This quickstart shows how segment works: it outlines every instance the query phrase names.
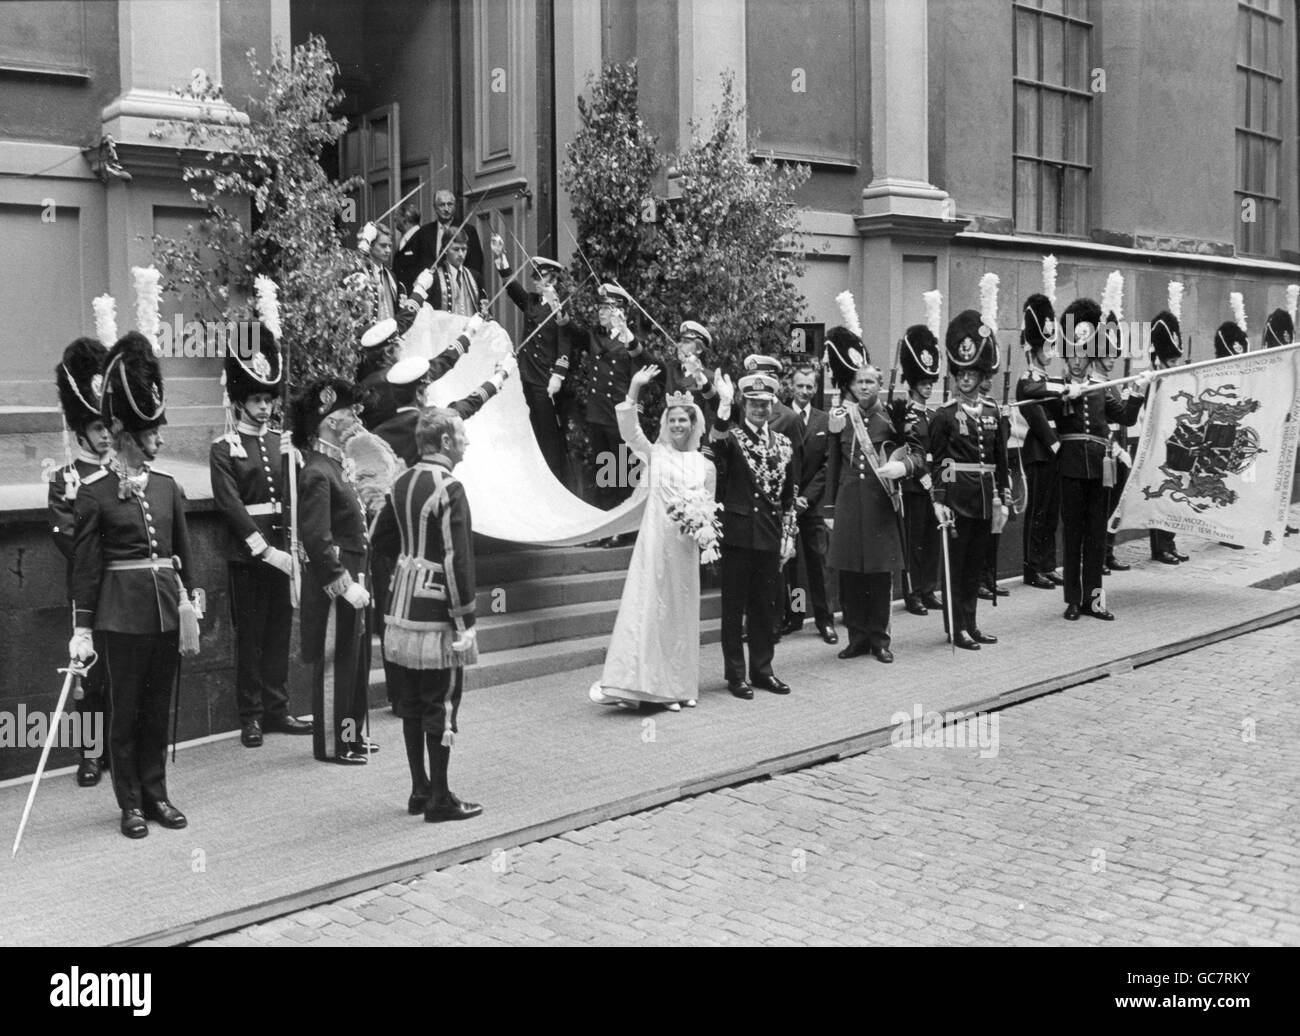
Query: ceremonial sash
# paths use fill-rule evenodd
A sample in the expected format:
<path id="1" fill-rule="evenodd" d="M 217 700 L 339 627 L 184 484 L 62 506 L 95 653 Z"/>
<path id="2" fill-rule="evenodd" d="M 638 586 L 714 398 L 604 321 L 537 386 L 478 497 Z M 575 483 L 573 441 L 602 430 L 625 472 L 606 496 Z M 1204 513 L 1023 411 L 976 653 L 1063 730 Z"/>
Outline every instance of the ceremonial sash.
<path id="1" fill-rule="evenodd" d="M 897 512 L 901 506 L 901 500 L 896 489 L 892 487 L 891 482 L 879 473 L 874 447 L 867 432 L 859 407 L 855 404 L 848 408 L 848 415 L 853 427 L 855 435 L 871 468 L 879 483 L 890 498 L 892 504 Z"/>

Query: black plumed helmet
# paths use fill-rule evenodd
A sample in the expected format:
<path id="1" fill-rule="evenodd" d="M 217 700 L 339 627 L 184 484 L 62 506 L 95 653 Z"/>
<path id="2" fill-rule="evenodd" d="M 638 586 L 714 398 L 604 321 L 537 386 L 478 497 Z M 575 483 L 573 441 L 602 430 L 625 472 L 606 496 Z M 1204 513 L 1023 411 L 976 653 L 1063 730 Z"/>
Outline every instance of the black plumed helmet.
<path id="1" fill-rule="evenodd" d="M 1290 314 L 1285 309 L 1277 308 L 1267 318 L 1264 336 L 1264 347 L 1268 348 L 1293 345 L 1294 341 L 1294 322 Z"/>
<path id="2" fill-rule="evenodd" d="M 73 341 L 65 350 L 60 364 L 56 366 L 56 382 L 60 404 L 68 427 L 80 435 L 90 423 L 101 419 L 100 407 L 104 366 L 108 353 L 104 345 L 96 338 L 82 337 Z"/>
<path id="3" fill-rule="evenodd" d="M 996 340 L 991 330 L 985 326 L 979 311 L 968 309 L 957 314 L 950 323 L 946 332 L 945 345 L 950 373 L 955 373 L 964 370 L 976 370 L 985 375 L 992 373 L 998 367 L 998 350 Z"/>
<path id="4" fill-rule="evenodd" d="M 859 336 L 842 326 L 835 326 L 828 330 L 825 337 L 825 360 L 830 369 L 833 383 L 842 392 L 847 391 L 852 384 L 857 371 L 863 366 L 870 363 L 870 357 Z"/>
<path id="5" fill-rule="evenodd" d="M 291 409 L 293 445 L 305 450 L 317 434 L 324 418 L 335 411 L 353 406 L 359 401 L 353 383 L 337 378 L 323 378 L 311 383 L 292 402 Z"/>
<path id="6" fill-rule="evenodd" d="M 1023 328 L 1021 338 L 1023 344 L 1035 352 L 1039 351 L 1047 344 L 1056 340 L 1057 332 L 1054 307 L 1045 294 L 1035 293 L 1026 300 L 1023 309 Z"/>
<path id="7" fill-rule="evenodd" d="M 100 410 L 102 418 L 114 434 L 121 430 L 137 433 L 147 431 L 166 423 L 163 380 L 160 367 L 148 340 L 139 331 L 131 331 L 118 340 L 108 354 L 105 366 Z"/>
<path id="8" fill-rule="evenodd" d="M 282 372 L 280 350 L 274 336 L 266 326 L 259 324 L 260 336 L 253 355 L 245 361 L 230 344 L 224 362 L 227 394 L 233 402 L 242 403 L 251 395 L 258 393 L 278 394 L 282 385 Z"/>
<path id="9" fill-rule="evenodd" d="M 1220 325 L 1216 332 L 1214 341 L 1216 358 L 1224 358 L 1243 354 L 1249 351 L 1249 342 L 1246 332 L 1234 321 L 1227 321 Z"/>
<path id="10" fill-rule="evenodd" d="M 901 376 L 906 383 L 913 386 L 921 382 L 937 380 L 940 374 L 940 363 L 937 339 L 926 324 L 916 324 L 907 329 L 900 344 L 900 358 Z"/>
<path id="11" fill-rule="evenodd" d="M 1150 335 L 1150 351 L 1152 356 L 1165 366 L 1169 366 L 1184 355 L 1182 342 L 1180 321 L 1171 311 L 1165 310 L 1157 314 L 1152 323 Z"/>
<path id="12" fill-rule="evenodd" d="M 1060 323 L 1062 344 L 1061 348 L 1062 354 L 1068 358 L 1071 354 L 1071 347 L 1076 345 L 1085 350 L 1092 350 L 1102 346 L 1098 339 L 1102 332 L 1102 323 L 1103 315 L 1099 304 L 1091 298 L 1079 298 L 1070 303 L 1062 314 Z M 1082 342 L 1080 332 L 1087 330 Z M 1092 351 L 1082 353 L 1086 356 L 1092 356 Z"/>

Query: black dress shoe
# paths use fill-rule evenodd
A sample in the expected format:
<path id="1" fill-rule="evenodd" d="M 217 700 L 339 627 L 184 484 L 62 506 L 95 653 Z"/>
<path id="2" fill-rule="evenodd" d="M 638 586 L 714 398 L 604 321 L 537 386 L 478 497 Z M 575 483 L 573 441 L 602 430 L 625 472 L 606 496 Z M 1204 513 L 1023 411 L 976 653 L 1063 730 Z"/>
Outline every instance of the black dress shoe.
<path id="1" fill-rule="evenodd" d="M 304 721 L 292 716 L 286 715 L 281 717 L 265 717 L 262 722 L 262 728 L 264 732 L 275 733 L 281 733 L 297 735 L 304 735 L 313 733 L 313 722 Z"/>
<path id="2" fill-rule="evenodd" d="M 1010 595 L 1008 590 L 995 583 L 990 585 L 990 589 L 993 594 L 998 597 L 1006 597 Z"/>
<path id="3" fill-rule="evenodd" d="M 819 632 L 824 642 L 829 645 L 833 645 L 839 643 L 839 638 L 837 633 L 833 626 L 819 627 Z"/>
<path id="4" fill-rule="evenodd" d="M 1113 554 L 1107 556 L 1104 563 L 1105 567 L 1113 571 L 1117 571 L 1121 572 L 1131 570 L 1131 565 L 1120 563 Z"/>
<path id="5" fill-rule="evenodd" d="M 1167 565 L 1177 565 L 1180 563 L 1178 559 L 1172 552 L 1166 551 L 1162 551 L 1153 557 L 1154 560 Z"/>
<path id="6" fill-rule="evenodd" d="M 483 811 L 482 805 L 476 803 L 460 801 L 454 794 L 448 792 L 445 796 L 432 801 L 424 810 L 424 821 L 433 823 L 438 822 L 464 820 L 479 816 Z"/>
<path id="7" fill-rule="evenodd" d="M 1089 608 L 1091 609 L 1081 610 L 1081 614 L 1105 621 L 1113 621 L 1115 618 L 1114 614 L 1103 608 Z"/>
<path id="8" fill-rule="evenodd" d="M 365 765 L 368 761 L 367 755 L 353 751 L 348 751 L 336 755 L 333 761 L 338 764 L 351 766 L 360 765 Z"/>
<path id="9" fill-rule="evenodd" d="M 1035 572 L 1024 575 L 1024 580 L 1025 585 L 1035 588 L 1051 590 L 1055 588 L 1056 584 L 1043 575 Z"/>
<path id="10" fill-rule="evenodd" d="M 894 656 L 889 648 L 878 648 L 873 650 L 872 653 L 881 663 L 889 664 L 894 662 Z"/>
<path id="11" fill-rule="evenodd" d="M 121 813 L 121 833 L 127 837 L 135 839 L 147 837 L 148 833 L 148 827 L 143 812 L 139 809 L 124 809 Z"/>
<path id="12" fill-rule="evenodd" d="M 1112 574 L 1111 569 L 1107 563 L 1103 562 L 1101 571 L 1103 576 L 1108 576 Z"/>
<path id="13" fill-rule="evenodd" d="M 432 790 L 426 790 L 422 792 L 414 792 L 409 796 L 407 806 L 408 810 L 408 814 L 413 816 L 422 814 L 428 805 L 432 797 Z"/>
<path id="14" fill-rule="evenodd" d="M 1079 619 L 1081 612 L 1079 605 L 1075 604 L 1069 604 L 1064 613 L 1064 618 L 1071 621 L 1076 621 Z"/>
<path id="15" fill-rule="evenodd" d="M 942 611 L 944 606 L 942 600 L 934 593 L 922 594 L 920 599 L 922 604 L 928 609 L 938 610 Z"/>
<path id="16" fill-rule="evenodd" d="M 1168 552 L 1180 562 L 1186 562 L 1190 560 L 1189 556 L 1171 548 Z M 1237 545 L 1229 545 L 1236 549 L 1245 549 Z"/>
<path id="17" fill-rule="evenodd" d="M 846 660 L 865 655 L 870 653 L 870 647 L 864 643 L 851 643 L 836 654 L 838 658 Z"/>
<path id="18" fill-rule="evenodd" d="M 995 594 L 985 585 L 981 585 L 977 592 L 978 599 L 989 601 L 993 601 Z"/>
<path id="19" fill-rule="evenodd" d="M 955 647 L 967 650 L 975 651 L 980 650 L 980 646 L 966 631 L 959 631 L 954 638 L 954 643 Z"/>
<path id="20" fill-rule="evenodd" d="M 750 701 L 753 697 L 753 690 L 748 683 L 742 680 L 727 680 L 727 686 L 728 690 L 734 697 Z"/>
<path id="21" fill-rule="evenodd" d="M 188 821 L 184 814 L 172 804 L 165 800 L 161 800 L 145 807 L 144 812 L 148 819 L 154 820 L 164 827 L 171 829 L 182 829 L 187 827 Z"/>
<path id="22" fill-rule="evenodd" d="M 101 763 L 99 759 L 87 757 L 82 759 L 78 767 L 76 775 L 77 784 L 82 787 L 92 787 L 97 785 L 101 778 Z"/>
<path id="23" fill-rule="evenodd" d="M 779 636 L 789 635 L 802 630 L 803 622 L 791 620 L 784 623 L 780 628 L 778 632 Z"/>
<path id="24" fill-rule="evenodd" d="M 263 743 L 263 733 L 260 723 L 256 720 L 249 720 L 242 723 L 241 742 L 245 747 L 260 747 Z"/>
<path id="25" fill-rule="evenodd" d="M 920 616 L 924 616 L 928 615 L 928 610 L 918 597 L 913 596 L 905 597 L 905 610 L 909 613 Z"/>
<path id="26" fill-rule="evenodd" d="M 975 629 L 969 633 L 973 640 L 980 644 L 995 644 L 999 641 L 996 636 L 983 633 L 982 631 Z"/>
<path id="27" fill-rule="evenodd" d="M 780 695 L 786 695 L 791 693 L 791 688 L 782 681 L 774 676 L 763 676 L 751 679 L 751 686 L 766 690 L 772 693 Z"/>
<path id="28" fill-rule="evenodd" d="M 1064 579 L 1053 571 L 1054 572 L 1043 573 L 1043 576 L 1058 587 L 1064 585 Z"/>

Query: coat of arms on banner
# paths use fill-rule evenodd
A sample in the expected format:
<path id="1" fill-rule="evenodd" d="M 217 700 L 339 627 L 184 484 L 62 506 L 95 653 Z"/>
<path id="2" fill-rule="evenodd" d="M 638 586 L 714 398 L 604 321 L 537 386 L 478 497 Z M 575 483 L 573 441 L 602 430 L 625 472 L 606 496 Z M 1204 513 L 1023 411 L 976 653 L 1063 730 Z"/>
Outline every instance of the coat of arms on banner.
<path id="1" fill-rule="evenodd" d="M 1159 469 L 1166 479 L 1157 487 L 1142 486 L 1144 499 L 1161 498 L 1167 491 L 1172 501 L 1185 504 L 1200 514 L 1212 506 L 1223 507 L 1236 503 L 1238 493 L 1227 487 L 1225 480 L 1229 475 L 1241 475 L 1248 471 L 1258 455 L 1267 451 L 1261 446 L 1258 429 L 1242 423 L 1243 419 L 1261 408 L 1260 400 L 1238 397 L 1235 386 L 1224 385 L 1202 389 L 1197 397 L 1183 390 L 1170 397 L 1170 403 L 1184 402 L 1183 412 L 1177 415 L 1173 432 L 1165 441 L 1165 460 Z"/>

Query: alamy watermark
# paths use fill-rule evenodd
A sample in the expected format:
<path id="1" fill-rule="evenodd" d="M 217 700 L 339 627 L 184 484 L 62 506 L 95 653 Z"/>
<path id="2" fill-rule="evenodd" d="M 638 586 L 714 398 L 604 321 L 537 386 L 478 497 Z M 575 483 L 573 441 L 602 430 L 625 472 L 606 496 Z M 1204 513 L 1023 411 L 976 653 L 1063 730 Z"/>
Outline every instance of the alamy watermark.
<path id="1" fill-rule="evenodd" d="M 161 322 L 158 330 L 157 343 L 161 357 L 222 358 L 233 354 L 244 360 L 252 360 L 259 350 L 260 332 L 260 321 L 184 321 L 180 314 L 176 314 L 171 323 Z"/>
<path id="2" fill-rule="evenodd" d="M 102 711 L 66 711 L 59 715 L 57 724 L 53 724 L 51 715 L 41 711 L 28 711 L 25 704 L 20 703 L 16 712 L 0 711 L 0 748 L 43 748 L 47 740 L 55 747 L 76 748 L 89 757 L 98 758 L 104 753 L 104 715 Z"/>
<path id="3" fill-rule="evenodd" d="M 925 710 L 921 703 L 916 703 L 911 713 L 900 711 L 893 714 L 889 723 L 894 727 L 890 739 L 892 746 L 898 748 L 979 748 L 980 758 L 995 758 L 999 751 L 999 717 L 997 713 L 956 711 L 943 713 Z"/>

